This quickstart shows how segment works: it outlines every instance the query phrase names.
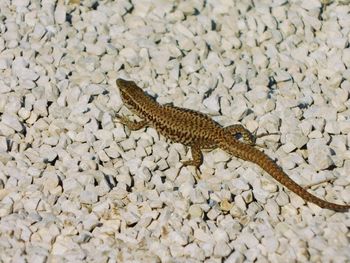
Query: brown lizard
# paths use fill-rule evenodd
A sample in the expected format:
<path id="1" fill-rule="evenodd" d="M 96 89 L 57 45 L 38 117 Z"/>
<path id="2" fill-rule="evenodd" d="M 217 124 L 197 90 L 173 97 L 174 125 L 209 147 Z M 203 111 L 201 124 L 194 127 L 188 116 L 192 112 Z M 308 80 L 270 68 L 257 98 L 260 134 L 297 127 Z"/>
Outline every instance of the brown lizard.
<path id="1" fill-rule="evenodd" d="M 350 207 L 350 205 L 342 205 L 328 202 L 313 195 L 307 191 L 287 176 L 277 164 L 265 154 L 254 147 L 254 138 L 252 134 L 241 125 L 234 125 L 226 127 L 222 127 L 208 116 L 199 112 L 167 105 L 162 105 L 157 102 L 133 82 L 121 79 L 117 79 L 117 84 L 120 90 L 122 100 L 127 108 L 143 120 L 136 122 L 117 115 L 118 119 L 131 130 L 137 130 L 147 126 L 153 127 L 161 134 L 172 141 L 183 144 L 191 148 L 192 160 L 184 161 L 182 165 L 190 165 L 195 166 L 197 170 L 202 162 L 202 149 L 208 149 L 221 148 L 234 156 L 244 160 L 250 161 L 258 165 L 284 186 L 298 195 L 305 200 L 313 203 L 321 207 L 337 211 L 347 211 Z M 243 137 L 243 142 L 233 136 L 239 134 Z"/>

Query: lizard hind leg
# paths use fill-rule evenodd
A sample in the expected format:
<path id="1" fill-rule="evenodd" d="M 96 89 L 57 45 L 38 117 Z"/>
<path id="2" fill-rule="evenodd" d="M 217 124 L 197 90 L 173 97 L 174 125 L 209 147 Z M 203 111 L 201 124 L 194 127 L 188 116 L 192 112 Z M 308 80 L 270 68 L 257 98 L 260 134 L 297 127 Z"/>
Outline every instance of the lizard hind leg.
<path id="1" fill-rule="evenodd" d="M 279 133 L 265 133 L 257 135 L 255 134 L 257 133 L 252 133 L 243 126 L 244 125 L 238 124 L 234 124 L 236 125 L 231 125 L 224 128 L 225 131 L 231 134 L 236 137 L 239 135 L 241 136 L 244 142 L 252 146 L 257 146 L 263 148 L 265 148 L 265 146 L 256 144 L 256 140 L 259 138 L 270 135 L 276 135 Z"/>
<path id="2" fill-rule="evenodd" d="M 195 179 L 197 182 L 200 178 L 199 168 L 202 163 L 203 159 L 203 158 L 200 146 L 198 145 L 193 145 L 195 146 L 191 146 L 191 150 L 192 158 L 191 160 L 183 161 L 182 160 L 182 164 L 179 169 L 176 177 L 178 176 L 181 170 L 184 166 L 194 166 L 195 168 L 196 174 Z"/>
<path id="3" fill-rule="evenodd" d="M 231 125 L 224 128 L 225 131 L 231 134 L 236 137 L 238 137 L 239 134 L 241 136 L 244 142 L 250 145 L 255 145 L 256 138 L 257 137 L 243 126 L 244 125 L 238 124 L 233 124 L 235 125 Z"/>

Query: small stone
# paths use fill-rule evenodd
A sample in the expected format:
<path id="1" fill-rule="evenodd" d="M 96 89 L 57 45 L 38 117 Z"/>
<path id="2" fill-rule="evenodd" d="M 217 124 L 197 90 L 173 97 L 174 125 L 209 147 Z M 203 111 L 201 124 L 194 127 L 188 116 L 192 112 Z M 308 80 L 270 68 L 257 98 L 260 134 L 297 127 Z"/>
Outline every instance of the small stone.
<path id="1" fill-rule="evenodd" d="M 6 204 L 2 204 L 4 203 L 0 204 L 0 217 L 3 218 L 4 218 L 9 215 L 13 213 L 13 204 L 8 203 Z M 6 190 L 4 191 L 5 190 L 0 190 L 0 195 L 1 197 L 3 193 L 4 194 Z M 7 195 L 7 192 L 6 193 Z"/>
<path id="2" fill-rule="evenodd" d="M 248 248 L 256 248 L 254 247 L 258 246 L 259 242 L 257 238 L 251 233 L 247 232 L 240 234 L 240 238 L 243 242 Z"/>
<path id="3" fill-rule="evenodd" d="M 253 48 L 252 51 L 253 61 L 254 65 L 258 66 L 260 68 L 266 68 L 268 63 L 268 59 L 267 58 L 259 48 Z"/>
<path id="4" fill-rule="evenodd" d="M 234 116 L 230 117 L 236 120 L 239 120 L 243 118 L 246 114 L 248 111 L 248 107 L 244 98 L 243 97 L 238 95 L 239 96 L 236 96 L 233 102 L 232 111 L 232 115 Z"/>
<path id="5" fill-rule="evenodd" d="M 35 101 L 33 107 L 34 113 L 35 113 L 39 116 L 46 116 L 48 115 L 47 106 L 47 100 L 45 99 L 40 99 Z"/>
<path id="6" fill-rule="evenodd" d="M 122 152 L 119 146 L 114 142 L 112 142 L 110 146 L 104 150 L 109 157 L 113 159 L 117 158 L 119 157 L 121 152 Z"/>
<path id="7" fill-rule="evenodd" d="M 220 257 L 225 257 L 229 255 L 232 251 L 232 250 L 229 245 L 225 242 L 217 242 L 214 248 L 214 255 Z"/>
<path id="8" fill-rule="evenodd" d="M 306 121 L 302 121 L 298 126 L 302 130 L 303 134 L 303 135 L 308 136 L 312 129 L 312 124 L 310 122 Z"/>
<path id="9" fill-rule="evenodd" d="M 230 254 L 228 258 L 227 257 L 226 262 L 244 262 L 245 256 L 241 253 L 238 251 L 234 251 L 234 252 Z"/>
<path id="10" fill-rule="evenodd" d="M 41 198 L 39 197 L 33 197 L 29 199 L 28 199 L 23 202 L 23 208 L 28 212 L 32 212 L 36 211 L 37 208 L 39 203 L 41 202 Z"/>
<path id="11" fill-rule="evenodd" d="M 13 0 L 12 3 L 14 6 L 20 7 L 24 7 L 28 6 L 30 1 L 28 0 Z"/>
<path id="12" fill-rule="evenodd" d="M 261 86 L 256 86 L 256 89 L 247 92 L 246 96 L 250 102 L 255 103 L 253 104 L 258 104 L 262 102 L 267 100 L 267 96 L 268 96 L 266 88 Z"/>
<path id="13" fill-rule="evenodd" d="M 224 151 L 217 151 L 214 155 L 213 159 L 215 163 L 226 162 L 230 160 L 231 158 L 231 156 L 227 153 Z"/>
<path id="14" fill-rule="evenodd" d="M 203 103 L 208 109 L 211 114 L 218 114 L 220 109 L 219 101 L 218 96 L 213 95 L 211 96 L 210 96 L 203 101 Z"/>
<path id="15" fill-rule="evenodd" d="M 10 86 L 5 84 L 1 79 L 0 81 L 0 93 L 6 93 L 11 91 L 11 87 Z"/>
<path id="16" fill-rule="evenodd" d="M 265 208 L 268 213 L 271 217 L 276 218 L 279 213 L 280 209 L 277 203 L 272 199 L 268 199 L 266 205 L 265 203 Z"/>
<path id="17" fill-rule="evenodd" d="M 51 190 L 55 189 L 59 184 L 59 179 L 56 173 L 54 172 L 44 172 L 43 176 L 44 182 L 44 188 L 50 191 Z"/>
<path id="18" fill-rule="evenodd" d="M 272 237 L 263 237 L 261 241 L 264 247 L 267 249 L 268 253 L 273 253 L 277 250 L 279 243 L 277 239 L 278 238 Z"/>
<path id="19" fill-rule="evenodd" d="M 246 208 L 246 204 L 242 196 L 240 195 L 236 195 L 238 196 L 235 196 L 234 200 L 235 206 L 236 206 L 242 210 L 245 211 L 247 207 Z"/>
<path id="20" fill-rule="evenodd" d="M 28 173 L 29 174 L 34 177 L 39 177 L 41 175 L 41 171 L 37 168 L 32 166 L 33 167 L 29 167 L 27 171 Z"/>
<path id="21" fill-rule="evenodd" d="M 57 136 L 50 136 L 52 137 L 47 137 L 43 139 L 43 142 L 46 144 L 53 146 L 57 145 L 59 141 L 59 137 Z"/>
<path id="22" fill-rule="evenodd" d="M 99 56 L 103 55 L 106 51 L 105 44 L 99 41 L 94 44 L 87 43 L 85 44 L 86 48 L 86 53 L 94 55 Z"/>
<path id="23" fill-rule="evenodd" d="M 340 127 L 338 122 L 336 121 L 327 121 L 326 123 L 325 130 L 327 133 L 334 134 L 340 134 Z"/>
<path id="24" fill-rule="evenodd" d="M 100 220 L 99 219 L 94 213 L 89 213 L 91 214 L 87 215 L 84 216 L 84 220 L 82 221 L 84 229 L 84 230 L 89 231 L 90 231 L 96 226 L 100 224 Z"/>
<path id="25" fill-rule="evenodd" d="M 190 216 L 192 217 L 190 218 L 197 218 L 202 217 L 203 212 L 200 206 L 198 205 L 192 205 L 191 207 L 190 205 L 189 212 L 188 210 Z"/>
<path id="26" fill-rule="evenodd" d="M 197 239 L 203 242 L 206 242 L 212 239 L 211 235 L 205 232 L 201 229 L 195 229 L 194 232 L 193 236 Z"/>
<path id="27" fill-rule="evenodd" d="M 65 193 L 69 194 L 73 192 L 77 192 L 80 193 L 83 189 L 80 183 L 78 183 L 76 179 L 69 177 L 71 178 L 64 179 L 62 183 L 63 183 L 63 188 Z"/>
<path id="28" fill-rule="evenodd" d="M 10 67 L 10 63 L 8 59 L 4 58 L 0 58 L 0 69 L 3 70 L 8 69 Z"/>
<path id="29" fill-rule="evenodd" d="M 184 67 L 185 68 L 183 68 L 186 73 L 186 74 L 190 74 L 195 72 L 201 68 L 201 64 L 199 62 L 199 58 L 197 53 L 191 51 L 182 59 L 182 63 Z"/>
<path id="30" fill-rule="evenodd" d="M 214 231 L 213 236 L 215 240 L 215 241 L 220 242 L 229 242 L 229 237 L 225 230 L 219 228 Z"/>
<path id="31" fill-rule="evenodd" d="M 286 136 L 286 142 L 287 146 L 285 146 L 287 151 L 285 152 L 288 152 L 288 150 L 294 148 L 292 147 L 296 147 L 299 149 L 303 147 L 308 141 L 308 138 L 305 136 L 299 133 L 288 133 Z M 291 144 L 289 147 L 288 144 Z"/>
<path id="32" fill-rule="evenodd" d="M 226 199 L 224 199 L 221 203 L 220 201 L 220 206 L 221 210 L 226 212 L 230 211 L 233 207 L 233 204 L 231 203 Z"/>
<path id="33" fill-rule="evenodd" d="M 98 140 L 106 141 L 109 146 L 110 144 L 113 140 L 113 136 L 111 131 L 105 130 L 101 129 L 103 130 L 98 130 L 94 132 L 94 134 Z"/>
<path id="34" fill-rule="evenodd" d="M 335 107 L 323 106 L 317 105 L 313 105 L 304 111 L 304 118 L 308 119 L 311 118 L 323 118 L 328 121 L 329 120 L 336 120 L 337 118 L 336 119 L 337 114 L 336 109 L 333 108 Z"/>
<path id="35" fill-rule="evenodd" d="M 276 70 L 275 74 L 277 75 L 274 78 L 276 82 L 284 82 L 289 81 L 293 78 L 292 77 L 287 71 L 281 70 Z"/>
<path id="36" fill-rule="evenodd" d="M 211 208 L 207 214 L 207 215 L 210 220 L 214 220 L 222 213 L 216 206 L 212 208 L 212 210 Z"/>
<path id="37" fill-rule="evenodd" d="M 243 200 L 244 200 L 246 204 L 250 204 L 253 200 L 253 195 L 251 190 L 247 191 L 241 193 L 243 194 L 241 194 L 243 198 Z"/>
<path id="38" fill-rule="evenodd" d="M 114 139 L 115 140 L 118 142 L 123 141 L 127 138 L 125 137 L 127 137 L 123 126 L 119 124 L 118 126 L 117 124 L 117 128 L 113 129 L 112 131 Z"/>
<path id="39" fill-rule="evenodd" d="M 123 213 L 123 218 L 125 221 L 127 225 L 131 225 L 135 224 L 140 220 L 139 215 L 131 211 L 127 211 L 129 212 Z"/>
<path id="40" fill-rule="evenodd" d="M 0 136 L 0 152 L 7 152 L 8 150 L 8 145 L 9 147 L 7 140 L 8 139 L 4 136 Z"/>
<path id="41" fill-rule="evenodd" d="M 30 116 L 30 114 L 31 112 L 24 108 L 21 108 L 18 112 L 18 116 L 22 118 L 23 120 L 27 120 Z"/>
<path id="42" fill-rule="evenodd" d="M 92 188 L 90 189 L 92 190 L 85 190 L 80 193 L 80 201 L 85 204 L 93 204 L 97 202 L 98 198 L 96 191 Z"/>
<path id="43" fill-rule="evenodd" d="M 19 121 L 16 115 L 8 114 L 9 113 L 4 113 L 1 120 L 3 124 L 4 124 L 18 132 L 21 132 L 23 128 L 22 125 Z"/>
<path id="44" fill-rule="evenodd" d="M 61 24 L 63 24 L 66 20 L 66 9 L 65 5 L 59 4 L 56 7 L 55 12 L 54 14 L 56 23 Z"/>
<path id="45" fill-rule="evenodd" d="M 134 49 L 127 47 L 123 49 L 122 49 L 119 54 L 121 57 L 125 58 L 128 63 L 132 66 L 137 66 L 139 63 L 140 58 L 139 57 L 137 53 L 136 53 Z"/>
<path id="46" fill-rule="evenodd" d="M 307 10 L 311 10 L 321 8 L 321 1 L 315 0 L 303 0 L 301 3 L 301 7 Z"/>
<path id="47" fill-rule="evenodd" d="M 308 152 L 309 154 L 308 159 L 310 163 L 316 170 L 317 171 L 324 170 L 331 166 L 333 163 L 331 157 L 331 153 L 329 148 L 326 144 L 325 140 L 323 139 L 311 139 L 307 144 Z"/>
<path id="48" fill-rule="evenodd" d="M 19 78 L 23 80 L 30 80 L 34 81 L 38 79 L 39 77 L 39 76 L 34 70 L 25 68 L 22 68 L 21 70 L 17 72 L 18 79 Z"/>
<path id="49" fill-rule="evenodd" d="M 350 49 L 343 49 L 342 51 L 343 55 L 342 56 L 342 60 L 348 68 L 350 65 Z"/>
<path id="50" fill-rule="evenodd" d="M 44 146 L 40 147 L 40 155 L 44 160 L 45 161 L 51 162 L 55 160 L 57 157 L 57 152 L 51 147 L 47 145 L 42 145 Z"/>
<path id="51" fill-rule="evenodd" d="M 350 132 L 350 121 L 348 120 L 344 121 L 340 121 L 339 123 L 339 126 L 341 133 L 345 134 L 349 134 Z"/>
<path id="52" fill-rule="evenodd" d="M 178 244 L 182 246 L 184 246 L 188 244 L 188 240 L 187 236 L 180 232 L 172 231 L 169 235 L 169 239 L 173 242 L 175 243 L 173 244 Z"/>
<path id="53" fill-rule="evenodd" d="M 34 30 L 32 34 L 33 39 L 40 40 L 45 35 L 46 31 L 45 27 L 40 23 L 36 23 L 34 27 Z"/>
<path id="54" fill-rule="evenodd" d="M 285 151 L 283 152 L 290 153 L 296 149 L 296 146 L 292 143 L 289 142 L 287 143 L 283 145 L 282 144 L 282 149 Z"/>

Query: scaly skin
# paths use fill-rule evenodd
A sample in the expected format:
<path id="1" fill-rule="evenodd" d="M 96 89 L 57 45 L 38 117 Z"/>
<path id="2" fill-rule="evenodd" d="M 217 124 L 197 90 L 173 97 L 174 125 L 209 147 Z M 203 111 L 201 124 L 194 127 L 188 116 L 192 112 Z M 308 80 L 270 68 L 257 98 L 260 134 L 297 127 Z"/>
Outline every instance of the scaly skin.
<path id="1" fill-rule="evenodd" d="M 315 196 L 308 192 L 287 176 L 275 162 L 262 152 L 253 147 L 254 143 L 254 139 L 250 132 L 240 125 L 234 125 L 224 128 L 214 121 L 208 116 L 202 113 L 196 111 L 165 105 L 161 105 L 148 95 L 132 81 L 127 81 L 122 79 L 118 79 L 117 84 L 120 90 L 121 95 L 124 105 L 143 120 L 139 122 L 133 122 L 124 117 L 117 116 L 121 122 L 132 130 L 136 130 L 148 126 L 154 127 L 161 134 L 174 142 L 181 143 L 191 148 L 192 160 L 183 162 L 184 165 L 193 165 L 198 169 L 202 162 L 202 149 L 209 149 L 220 148 L 241 159 L 252 162 L 258 165 L 284 186 L 298 195 L 305 200 L 313 203 L 321 207 L 337 211 L 347 211 L 350 207 L 350 205 L 340 205 L 323 200 Z M 233 135 L 240 134 L 243 136 L 244 142 L 239 141 Z"/>

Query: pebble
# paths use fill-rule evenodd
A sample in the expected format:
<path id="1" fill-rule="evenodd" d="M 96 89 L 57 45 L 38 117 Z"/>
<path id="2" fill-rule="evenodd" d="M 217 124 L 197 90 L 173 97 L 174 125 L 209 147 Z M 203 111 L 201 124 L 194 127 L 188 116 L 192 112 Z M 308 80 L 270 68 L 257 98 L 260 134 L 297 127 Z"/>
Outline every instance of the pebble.
<path id="1" fill-rule="evenodd" d="M 203 105 L 205 105 L 209 111 L 209 113 L 214 114 L 218 114 L 220 109 L 219 101 L 219 97 L 217 96 L 211 96 L 209 97 L 203 101 Z"/>
<path id="2" fill-rule="evenodd" d="M 348 131 L 350 131 L 350 121 L 340 121 L 339 124 L 339 126 L 341 133 L 346 134 L 348 134 Z"/>
<path id="3" fill-rule="evenodd" d="M 224 257 L 228 256 L 231 252 L 232 250 L 230 246 L 227 243 L 223 242 L 217 242 L 214 248 L 214 255 L 220 257 Z"/>
<path id="4" fill-rule="evenodd" d="M 113 139 L 117 141 L 118 142 L 122 141 L 127 137 L 123 126 L 118 124 L 116 128 L 112 130 L 113 135 Z"/>
<path id="5" fill-rule="evenodd" d="M 47 161 L 50 162 L 55 161 L 53 160 L 57 158 L 57 152 L 51 147 L 47 145 L 42 145 L 40 148 L 39 153 L 42 158 Z"/>
<path id="6" fill-rule="evenodd" d="M 55 15 L 55 21 L 59 24 L 63 24 L 66 20 L 66 6 L 59 4 L 58 4 L 55 10 L 54 17 Z"/>
<path id="7" fill-rule="evenodd" d="M 182 246 L 184 246 L 188 244 L 188 237 L 182 233 L 176 232 L 177 231 L 172 231 L 169 235 L 169 239 L 176 244 L 178 244 Z"/>
<path id="8" fill-rule="evenodd" d="M 68 194 L 72 193 L 74 192 L 79 193 L 84 189 L 82 189 L 83 187 L 73 178 L 66 178 L 68 179 L 64 179 L 62 183 L 64 191 L 65 192 Z"/>
<path id="9" fill-rule="evenodd" d="M 135 148 L 136 146 L 135 140 L 134 140 L 130 138 L 127 139 L 122 141 L 121 140 L 120 144 L 124 151 L 127 151 Z"/>
<path id="10" fill-rule="evenodd" d="M 318 106 L 314 105 L 316 106 L 312 106 L 304 112 L 305 119 L 306 118 L 323 118 L 327 121 L 332 120 L 336 120 L 336 115 L 337 115 L 336 111 L 333 107 L 323 106 Z"/>
<path id="11" fill-rule="evenodd" d="M 193 218 L 197 218 L 202 216 L 203 212 L 200 206 L 198 205 L 192 205 L 189 209 L 189 213 L 192 219 Z"/>
<path id="12" fill-rule="evenodd" d="M 244 262 L 245 257 L 244 256 L 243 254 L 238 251 L 235 251 L 229 255 L 226 261 L 229 262 Z"/>
<path id="13" fill-rule="evenodd" d="M 7 140 L 5 136 L 0 136 L 0 152 L 7 152 L 9 146 L 7 142 Z"/>
<path id="14" fill-rule="evenodd" d="M 18 132 L 21 132 L 23 128 L 22 125 L 18 119 L 16 115 L 5 113 L 4 113 L 1 120 L 3 124 L 4 124 Z"/>
<path id="15" fill-rule="evenodd" d="M 284 146 L 285 149 L 286 147 L 286 152 L 294 147 L 298 148 L 299 149 L 305 145 L 308 141 L 308 138 L 305 136 L 301 134 L 297 133 L 290 133 L 286 135 L 286 138 L 287 146 Z M 288 143 L 291 144 L 289 147 Z"/>
<path id="16" fill-rule="evenodd" d="M 244 96 L 237 95 L 239 96 L 236 96 L 232 103 L 233 104 L 232 109 L 232 113 L 231 111 L 232 117 L 233 119 L 238 120 L 242 119 L 247 113 L 248 111 L 248 107 L 246 103 L 246 100 L 242 97 Z"/>
<path id="17" fill-rule="evenodd" d="M 95 192 L 93 188 L 92 190 L 85 190 L 80 193 L 80 199 L 82 203 L 87 204 L 93 204 L 97 202 L 98 198 L 96 191 Z"/>
<path id="18" fill-rule="evenodd" d="M 93 213 L 88 214 L 90 215 L 84 216 L 84 220 L 82 221 L 84 229 L 84 230 L 89 231 L 90 231 L 96 226 L 99 224 L 100 224 L 98 217 Z"/>
<path id="19" fill-rule="evenodd" d="M 4 83 L 4 81 L 0 80 L 0 93 L 6 93 L 10 91 L 11 91 L 11 87 Z"/>
<path id="20" fill-rule="evenodd" d="M 28 0 L 22 0 L 24 1 L 19 0 L 15 0 L 11 2 L 13 3 L 12 4 L 17 7 L 25 7 L 29 5 L 30 1 Z"/>
<path id="21" fill-rule="evenodd" d="M 226 199 L 221 202 L 220 203 L 220 209 L 223 211 L 228 212 L 233 208 L 233 204 L 231 203 Z"/>
<path id="22" fill-rule="evenodd" d="M 333 164 L 331 157 L 331 153 L 329 148 L 326 144 L 325 140 L 323 139 L 311 139 L 307 144 L 307 146 L 309 154 L 308 159 L 311 165 L 318 171 L 327 169 L 327 168 Z"/>
<path id="23" fill-rule="evenodd" d="M 39 76 L 34 70 L 25 68 L 22 68 L 16 72 L 17 77 L 22 80 L 30 80 L 34 81 L 38 79 L 39 77 Z"/>
<path id="24" fill-rule="evenodd" d="M 8 69 L 10 65 L 10 63 L 8 59 L 4 58 L 0 58 L 0 69 L 3 70 Z"/>

